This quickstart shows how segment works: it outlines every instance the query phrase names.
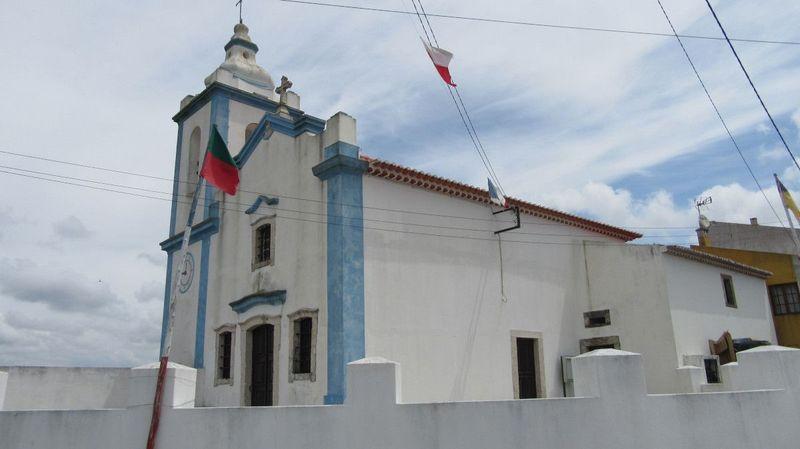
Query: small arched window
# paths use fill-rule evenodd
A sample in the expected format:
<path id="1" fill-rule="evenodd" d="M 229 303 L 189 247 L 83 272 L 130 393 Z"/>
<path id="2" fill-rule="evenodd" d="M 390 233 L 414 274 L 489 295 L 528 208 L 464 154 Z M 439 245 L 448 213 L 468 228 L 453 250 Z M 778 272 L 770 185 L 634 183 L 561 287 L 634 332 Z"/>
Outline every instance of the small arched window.
<path id="1" fill-rule="evenodd" d="M 257 123 L 251 123 L 246 127 L 245 134 L 245 142 L 249 141 L 250 138 L 253 134 L 258 125 Z"/>
<path id="2" fill-rule="evenodd" d="M 200 161 L 200 150 L 201 132 L 200 127 L 195 127 L 192 132 L 189 141 L 189 148 L 188 161 L 185 179 L 187 196 L 192 196 L 199 181 Z"/>

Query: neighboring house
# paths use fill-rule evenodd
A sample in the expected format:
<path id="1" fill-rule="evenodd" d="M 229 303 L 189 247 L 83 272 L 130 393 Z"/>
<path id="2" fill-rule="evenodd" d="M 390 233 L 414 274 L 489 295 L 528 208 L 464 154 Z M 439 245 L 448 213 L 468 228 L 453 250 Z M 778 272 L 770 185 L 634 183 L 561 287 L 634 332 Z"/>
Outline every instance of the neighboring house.
<path id="1" fill-rule="evenodd" d="M 199 368 L 197 406 L 277 405 L 341 403 L 346 395 L 345 365 L 366 356 L 381 356 L 402 363 L 402 392 L 406 402 L 553 397 L 565 395 L 561 357 L 610 346 L 643 353 L 651 392 L 690 391 L 678 369 L 685 357 L 708 357 L 708 341 L 727 331 L 743 337 L 774 340 L 764 281 L 768 272 L 682 248 L 626 244 L 640 234 L 515 199 L 509 203 L 520 211 L 521 227 L 498 236 L 495 231 L 513 225 L 514 213 L 494 214 L 485 190 L 363 155 L 356 143 L 356 120 L 341 112 L 325 121 L 300 111 L 300 96 L 283 88 L 278 98 L 272 78 L 254 62 L 258 48 L 249 38 L 246 26 L 239 24 L 226 48 L 226 60 L 207 80 L 204 92 L 185 98 L 177 115 L 178 137 L 170 237 L 160 245 L 168 254 L 167 285 L 171 285 L 183 232 L 211 125 L 217 126 L 240 167 L 241 191 L 232 197 L 209 187 L 202 193 L 190 244 L 191 263 L 179 278 L 171 361 Z M 164 330 L 169 316 L 165 299 Z"/>
<path id="2" fill-rule="evenodd" d="M 735 260 L 739 262 L 766 270 L 773 274 L 766 280 L 768 288 L 777 337 L 777 343 L 784 346 L 800 347 L 800 292 L 798 288 L 798 248 L 791 237 L 790 230 L 786 228 L 759 225 L 756 218 L 752 218 L 750 224 L 729 223 L 712 221 L 707 229 L 697 229 L 700 244 L 695 249 Z"/>

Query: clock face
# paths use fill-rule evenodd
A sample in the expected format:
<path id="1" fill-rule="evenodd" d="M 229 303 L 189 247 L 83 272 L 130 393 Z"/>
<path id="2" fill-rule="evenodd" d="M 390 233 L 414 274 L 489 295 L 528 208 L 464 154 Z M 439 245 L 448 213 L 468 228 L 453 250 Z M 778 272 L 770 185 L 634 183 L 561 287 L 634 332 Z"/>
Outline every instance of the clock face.
<path id="1" fill-rule="evenodd" d="M 180 274 L 179 279 L 179 289 L 180 293 L 186 293 L 192 284 L 195 266 L 194 259 L 191 253 L 186 254 L 185 264 Z"/>

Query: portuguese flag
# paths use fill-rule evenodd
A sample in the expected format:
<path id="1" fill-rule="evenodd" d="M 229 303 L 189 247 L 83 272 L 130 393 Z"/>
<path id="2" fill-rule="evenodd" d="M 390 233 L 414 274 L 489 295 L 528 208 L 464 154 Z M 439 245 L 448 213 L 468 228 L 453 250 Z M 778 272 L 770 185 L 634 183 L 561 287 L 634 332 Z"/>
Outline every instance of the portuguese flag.
<path id="1" fill-rule="evenodd" d="M 236 164 L 231 156 L 225 143 L 218 131 L 215 124 L 213 125 L 206 153 L 200 175 L 212 185 L 230 195 L 235 195 L 239 182 L 239 173 Z"/>

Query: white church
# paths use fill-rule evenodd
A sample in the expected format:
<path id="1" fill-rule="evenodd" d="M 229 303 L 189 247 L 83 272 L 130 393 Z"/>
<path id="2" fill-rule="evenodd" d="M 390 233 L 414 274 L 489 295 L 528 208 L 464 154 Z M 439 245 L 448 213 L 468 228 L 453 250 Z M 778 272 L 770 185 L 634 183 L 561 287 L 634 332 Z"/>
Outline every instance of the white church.
<path id="1" fill-rule="evenodd" d="M 507 211 L 492 205 L 486 190 L 367 156 L 374 149 L 358 147 L 356 120 L 342 111 L 325 121 L 306 114 L 286 77 L 279 86 L 256 62 L 257 47 L 241 22 L 225 47 L 225 61 L 205 79 L 205 90 L 183 100 L 174 120 L 178 125 L 174 189 L 169 234 L 160 246 L 168 254 L 167 285 L 176 278 L 176 311 L 170 324 L 170 287 L 165 293 L 162 346 L 172 324 L 171 362 L 159 378 L 159 362 L 132 368 L 0 366 L 0 449 L 164 449 L 181 448 L 382 449 L 589 448 L 794 449 L 800 439 L 800 350 L 776 346 L 765 281 L 769 272 L 684 247 L 631 244 L 637 233 L 512 198 Z M 211 128 L 216 126 L 240 168 L 241 189 L 232 196 L 203 185 L 198 176 Z M 193 198 L 201 199 L 191 226 L 188 265 L 178 260 Z M 157 377 L 163 388 L 155 401 Z"/>
<path id="2" fill-rule="evenodd" d="M 342 111 L 325 121 L 306 113 L 287 79 L 277 88 L 272 76 L 255 62 L 258 49 L 244 24 L 238 24 L 225 48 L 225 61 L 205 79 L 205 90 L 183 100 L 173 120 L 178 124 L 174 192 L 168 237 L 160 246 L 170 256 L 166 276 L 168 287 L 178 264 L 176 258 L 211 127 L 216 125 L 240 169 L 241 189 L 234 197 L 206 186 L 192 227 L 189 266 L 180 274 L 171 361 L 197 369 L 197 407 L 341 404 L 347 396 L 346 364 L 367 357 L 385 357 L 403 366 L 401 388 L 406 402 L 428 402 L 562 397 L 571 395 L 570 357 L 605 347 L 642 353 L 649 393 L 697 392 L 719 381 L 719 357 L 708 344 L 726 333 L 736 339 L 776 341 L 764 280 L 768 272 L 686 248 L 628 244 L 640 234 L 516 199 L 508 204 L 519 211 L 519 228 L 495 234 L 516 224 L 515 209 L 497 214 L 486 190 L 368 156 L 371 149 L 358 147 L 356 119 Z M 166 291 L 163 329 L 167 331 L 169 286 Z M 699 377 L 686 367 L 703 368 L 705 375 Z"/>

